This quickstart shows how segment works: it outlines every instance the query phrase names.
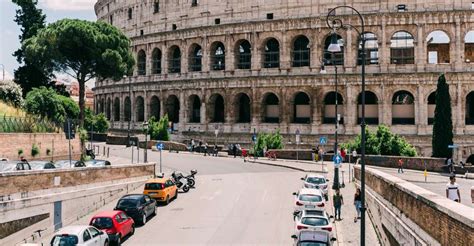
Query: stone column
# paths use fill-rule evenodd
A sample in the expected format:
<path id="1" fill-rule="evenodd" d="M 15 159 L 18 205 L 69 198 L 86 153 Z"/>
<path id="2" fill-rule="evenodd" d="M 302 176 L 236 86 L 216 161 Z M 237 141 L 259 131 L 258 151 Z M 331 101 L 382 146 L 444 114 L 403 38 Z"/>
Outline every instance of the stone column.
<path id="1" fill-rule="evenodd" d="M 149 117 L 148 118 L 149 101 L 147 95 L 147 91 L 145 88 L 144 93 L 144 121 L 147 121 Z"/>
<path id="2" fill-rule="evenodd" d="M 261 57 L 262 55 L 260 47 L 263 45 L 261 40 L 258 38 L 256 33 L 252 33 L 250 40 L 251 46 L 251 70 L 260 70 L 262 66 L 261 65 Z"/>
<path id="3" fill-rule="evenodd" d="M 159 94 L 160 102 L 159 100 L 160 106 L 160 118 L 162 118 L 165 114 L 166 110 L 165 107 L 166 103 L 165 105 L 166 99 L 164 93 L 160 90 Z"/>
<path id="4" fill-rule="evenodd" d="M 258 124 L 260 123 L 260 120 L 258 120 L 264 118 L 262 117 L 260 108 L 261 106 L 261 102 L 259 99 L 258 94 L 256 88 L 253 88 L 252 86 L 251 97 L 251 103 L 252 101 L 251 109 L 252 107 L 251 114 L 251 128 L 258 128 Z"/>
<path id="5" fill-rule="evenodd" d="M 419 135 L 423 135 L 426 134 L 427 122 L 428 124 L 427 103 L 424 99 L 424 95 L 422 85 L 418 84 L 417 88 L 417 92 L 415 98 L 415 123 L 417 127 L 417 131 Z"/>
<path id="6" fill-rule="evenodd" d="M 312 36 L 310 37 L 309 37 L 311 41 L 310 60 L 310 68 L 315 70 L 319 72 L 320 70 L 322 54 L 321 37 L 321 33 L 319 29 L 314 31 Z"/>
<path id="7" fill-rule="evenodd" d="M 454 114 L 453 116 L 453 122 L 456 127 L 455 128 L 455 133 L 458 134 L 462 134 L 465 127 L 465 114 L 464 116 L 465 110 L 465 105 L 463 105 L 463 97 L 462 99 L 463 91 L 462 86 L 460 82 L 457 82 L 457 87 L 456 85 L 455 93 L 450 92 L 451 95 L 454 94 L 456 95 L 456 100 L 452 100 L 456 102 L 456 105 L 452 108 L 456 108 L 455 116 Z"/>
<path id="8" fill-rule="evenodd" d="M 417 71 L 421 72 L 425 70 L 424 69 L 427 63 L 427 45 L 426 41 L 424 37 L 424 26 L 422 25 L 418 25 L 417 28 L 417 34 L 415 48 L 414 46 L 415 52 L 415 63 L 417 67 Z"/>
<path id="9" fill-rule="evenodd" d="M 235 69 L 235 54 L 233 44 L 234 44 L 233 39 L 233 37 L 227 37 L 226 35 L 226 39 L 224 44 L 225 46 L 225 70 L 228 71 L 234 71 Z"/>
<path id="10" fill-rule="evenodd" d="M 291 41 L 289 37 L 283 33 L 280 35 L 281 39 L 280 38 L 281 42 L 279 45 L 280 49 L 280 68 L 283 70 L 287 70 L 291 69 L 291 50 L 292 44 L 290 43 Z"/>
<path id="11" fill-rule="evenodd" d="M 203 73 L 204 72 L 209 72 L 210 70 L 210 50 L 210 46 L 209 41 L 207 37 L 205 37 L 203 38 L 202 47 L 202 61 L 201 59 L 202 65 L 201 65 Z"/>
<path id="12" fill-rule="evenodd" d="M 380 101 L 379 108 L 379 121 L 383 124 L 387 125 L 388 126 L 392 125 L 392 106 L 391 95 L 385 94 L 389 92 L 385 89 L 385 85 L 381 84 L 381 93 L 382 97 Z"/>
<path id="13" fill-rule="evenodd" d="M 379 53 L 379 62 L 381 70 L 381 72 L 387 72 L 388 68 L 388 66 L 390 63 L 390 38 L 386 32 L 387 32 L 386 27 L 386 21 L 385 17 L 382 17 L 381 20 L 382 23 L 381 28 L 380 37 L 379 35 L 377 42 L 378 40 L 379 49 L 378 47 Z"/>
<path id="14" fill-rule="evenodd" d="M 357 33 L 349 29 L 346 33 L 347 33 L 346 40 L 347 38 L 346 43 L 344 49 L 345 49 L 344 60 L 344 66 L 347 68 L 351 68 L 350 71 L 351 69 L 356 67 L 356 59 L 358 48 L 357 42 L 358 40 L 357 35 L 353 35 L 353 33 Z M 353 44 L 355 43 L 356 45 Z"/>
<path id="15" fill-rule="evenodd" d="M 356 125 L 357 110 L 357 102 L 355 97 L 357 97 L 358 93 L 354 88 L 352 85 L 348 84 L 345 89 L 346 89 L 346 99 L 344 102 L 344 124 L 346 131 L 347 134 L 352 134 Z"/>
<path id="16" fill-rule="evenodd" d="M 203 88 L 201 88 L 202 100 L 201 105 L 201 109 L 200 113 L 201 119 L 202 131 L 206 131 L 208 126 L 208 123 L 209 121 L 207 117 L 207 103 L 208 97 L 205 89 Z"/>
<path id="17" fill-rule="evenodd" d="M 169 73 L 168 68 L 169 70 L 169 58 L 170 60 L 169 51 L 169 47 L 164 45 L 163 44 L 160 48 L 162 52 L 162 58 L 161 62 L 162 70 L 161 74 L 167 74 Z"/>
<path id="18" fill-rule="evenodd" d="M 187 42 L 181 42 L 180 48 L 181 50 L 181 74 L 185 74 L 188 73 L 189 69 L 189 56 L 188 47 L 189 49 Z"/>
<path id="19" fill-rule="evenodd" d="M 320 94 L 318 89 L 314 89 L 313 92 L 315 92 L 311 96 L 312 99 L 311 100 L 312 106 L 311 104 L 312 110 L 312 124 L 313 126 L 317 126 L 321 125 L 322 113 L 322 104 L 320 105 L 318 101 L 319 95 Z"/>
<path id="20" fill-rule="evenodd" d="M 179 93 L 179 104 L 180 108 L 179 113 L 179 124 L 178 126 L 181 132 L 182 131 L 186 130 L 184 128 L 186 122 L 188 122 L 187 115 L 186 113 L 185 115 L 186 108 L 186 104 L 185 102 L 186 100 L 183 89 Z"/>
<path id="21" fill-rule="evenodd" d="M 465 56 L 464 52 L 465 48 L 463 40 L 464 40 L 464 37 L 462 37 L 461 32 L 461 25 L 459 16 L 455 16 L 455 35 L 454 40 L 449 40 L 451 41 L 450 46 L 450 62 L 455 64 L 454 65 L 453 70 L 458 71 L 462 70 L 462 68 L 465 62 Z M 456 45 L 453 47 L 454 43 Z"/>
<path id="22" fill-rule="evenodd" d="M 288 133 L 288 126 L 290 123 L 290 115 L 289 115 L 291 111 L 289 107 L 293 106 L 291 105 L 289 95 L 286 95 L 289 93 L 287 88 L 280 88 L 280 91 L 281 99 L 279 103 L 280 115 L 280 126 L 282 133 Z"/>

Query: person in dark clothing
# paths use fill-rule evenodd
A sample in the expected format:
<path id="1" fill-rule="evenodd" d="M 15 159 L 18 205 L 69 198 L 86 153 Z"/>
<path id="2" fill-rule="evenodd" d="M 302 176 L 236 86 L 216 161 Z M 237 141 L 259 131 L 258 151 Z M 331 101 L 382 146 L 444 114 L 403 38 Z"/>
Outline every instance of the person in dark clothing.
<path id="1" fill-rule="evenodd" d="M 340 194 L 340 190 L 338 189 L 336 189 L 336 193 L 333 196 L 333 203 L 335 210 L 335 214 L 334 219 L 341 220 L 341 208 L 343 204 L 344 204 L 342 195 Z"/>
<path id="2" fill-rule="evenodd" d="M 236 158 L 237 152 L 237 145 L 235 144 L 233 144 L 233 149 L 232 147 L 234 158 Z"/>
<path id="3" fill-rule="evenodd" d="M 361 198 L 361 192 L 360 188 L 357 188 L 354 197 L 354 204 L 356 209 L 357 215 L 354 219 L 354 222 L 357 222 L 358 219 L 360 219 L 361 207 L 362 207 Z"/>
<path id="4" fill-rule="evenodd" d="M 199 141 L 199 151 L 197 152 L 201 153 L 202 149 L 202 143 L 203 145 L 202 141 Z"/>

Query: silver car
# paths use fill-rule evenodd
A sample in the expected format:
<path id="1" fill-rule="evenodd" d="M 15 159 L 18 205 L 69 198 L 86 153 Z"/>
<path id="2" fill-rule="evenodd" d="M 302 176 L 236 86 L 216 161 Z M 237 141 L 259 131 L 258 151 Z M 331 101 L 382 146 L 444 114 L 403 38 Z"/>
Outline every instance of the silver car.
<path id="1" fill-rule="evenodd" d="M 328 195 L 329 179 L 327 179 L 323 176 L 318 174 L 310 173 L 304 177 L 300 179 L 304 181 L 303 186 L 303 188 L 318 189 L 320 189 L 324 196 L 326 201 L 328 200 Z"/>

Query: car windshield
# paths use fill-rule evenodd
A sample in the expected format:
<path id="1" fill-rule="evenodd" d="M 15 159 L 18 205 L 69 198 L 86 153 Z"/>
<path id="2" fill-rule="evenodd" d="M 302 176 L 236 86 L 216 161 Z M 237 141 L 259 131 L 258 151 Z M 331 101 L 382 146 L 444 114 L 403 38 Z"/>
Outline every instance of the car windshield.
<path id="1" fill-rule="evenodd" d="M 146 184 L 145 185 L 145 190 L 160 190 L 164 189 L 164 184 L 162 183 L 148 183 Z"/>
<path id="2" fill-rule="evenodd" d="M 325 178 L 313 177 L 308 177 L 306 181 L 309 183 L 316 184 L 322 184 L 326 182 Z"/>
<path id="3" fill-rule="evenodd" d="M 137 207 L 138 203 L 138 200 L 132 199 L 123 199 L 119 201 L 117 207 L 122 208 L 128 208 Z"/>
<path id="4" fill-rule="evenodd" d="M 329 244 L 323 242 L 311 241 L 302 241 L 304 242 L 300 242 L 299 241 L 298 246 L 328 246 Z"/>
<path id="5" fill-rule="evenodd" d="M 299 198 L 300 201 L 319 202 L 323 201 L 322 200 L 322 197 L 318 195 L 314 195 L 302 194 L 304 195 L 300 195 Z"/>
<path id="6" fill-rule="evenodd" d="M 91 223 L 91 225 L 92 225 L 99 229 L 108 229 L 113 227 L 113 223 L 111 218 L 105 217 L 97 217 L 99 218 L 94 218 Z"/>
<path id="7" fill-rule="evenodd" d="M 324 218 L 316 217 L 305 217 L 301 220 L 301 224 L 302 223 L 306 225 L 315 226 L 323 226 L 328 225 L 328 220 Z"/>
<path id="8" fill-rule="evenodd" d="M 74 235 L 69 235 L 65 234 L 67 235 L 58 235 L 54 236 L 51 242 L 51 245 L 54 246 L 74 246 L 78 244 L 78 237 Z"/>

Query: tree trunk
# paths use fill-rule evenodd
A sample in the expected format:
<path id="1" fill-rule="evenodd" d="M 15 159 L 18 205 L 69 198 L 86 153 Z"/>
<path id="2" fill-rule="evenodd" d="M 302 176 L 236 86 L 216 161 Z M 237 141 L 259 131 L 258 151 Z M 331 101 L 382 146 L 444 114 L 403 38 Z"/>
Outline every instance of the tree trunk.
<path id="1" fill-rule="evenodd" d="M 79 118 L 80 122 L 79 123 L 79 127 L 82 128 L 84 124 L 84 119 L 85 101 L 85 97 L 84 99 L 85 91 L 85 83 L 82 79 L 82 82 L 81 79 L 78 79 L 79 87 L 79 101 L 80 113 Z"/>

